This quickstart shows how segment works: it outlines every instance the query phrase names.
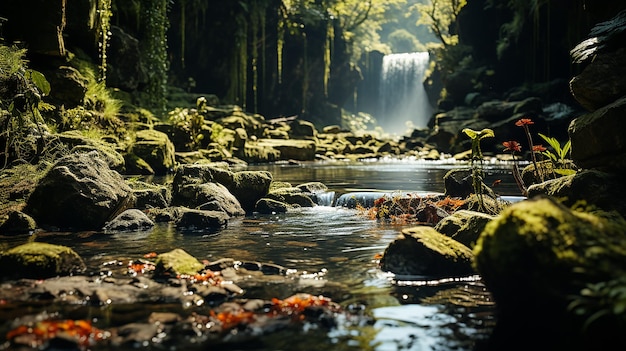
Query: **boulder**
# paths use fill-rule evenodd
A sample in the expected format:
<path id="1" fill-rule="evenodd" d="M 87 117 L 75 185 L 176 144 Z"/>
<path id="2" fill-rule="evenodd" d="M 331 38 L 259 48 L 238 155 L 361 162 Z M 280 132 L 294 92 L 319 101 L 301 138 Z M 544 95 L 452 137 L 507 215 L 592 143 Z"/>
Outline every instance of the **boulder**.
<path id="1" fill-rule="evenodd" d="M 305 193 L 299 188 L 291 187 L 293 188 L 282 188 L 276 189 L 270 192 L 266 196 L 266 198 L 274 200 L 285 203 L 292 206 L 307 207 L 313 207 L 316 205 L 312 198 L 306 193 Z"/>
<path id="2" fill-rule="evenodd" d="M 192 275 L 196 274 L 204 268 L 204 265 L 201 263 L 194 257 L 182 249 L 174 249 L 174 250 L 164 253 L 158 255 L 155 264 L 155 275 L 160 276 L 158 275 L 170 274 L 174 276 L 181 274 L 187 274 Z"/>
<path id="3" fill-rule="evenodd" d="M 473 248 L 485 225 L 495 217 L 485 213 L 475 211 L 463 210 L 459 210 L 445 217 L 435 225 L 434 229 L 440 233 L 444 234 L 469 247 Z"/>
<path id="4" fill-rule="evenodd" d="M 283 213 L 287 212 L 288 208 L 288 204 L 273 199 L 263 198 L 258 200 L 255 207 L 255 211 L 262 214 L 272 214 Z"/>
<path id="5" fill-rule="evenodd" d="M 498 323 L 502 341 L 506 340 L 506 335 L 533 335 L 532 340 L 545 342 L 559 347 L 547 347 L 541 349 L 565 349 L 586 350 L 595 349 L 599 340 L 623 340 L 624 312 L 606 312 L 616 311 L 612 303 L 623 304 L 623 298 L 610 297 L 612 293 L 624 288 L 624 284 L 603 293 L 590 290 L 591 285 L 606 286 L 607 282 L 623 278 L 625 271 L 624 266 L 626 235 L 626 220 L 614 213 L 596 211 L 592 213 L 567 208 L 550 197 L 538 197 L 516 203 L 503 210 L 497 218 L 487 224 L 473 251 L 475 256 L 474 265 L 494 298 L 499 312 Z M 529 339 L 525 341 L 523 349 L 536 344 Z M 603 302 L 604 306 L 591 302 L 593 298 Z M 580 309 L 572 309 L 577 303 Z"/>
<path id="6" fill-rule="evenodd" d="M 88 153 L 72 154 L 58 160 L 41 180 L 28 199 L 24 212 L 32 216 L 41 227 L 52 227 L 76 230 L 100 230 L 107 221 L 127 208 L 134 200 L 131 190 L 119 173 L 110 169 L 104 160 L 100 157 L 98 152 L 93 151 Z"/>
<path id="7" fill-rule="evenodd" d="M 568 206 L 572 206 L 577 203 L 583 203 L 590 206 L 594 206 L 609 211 L 614 210 L 623 215 L 626 215 L 626 186 L 621 175 L 604 172 L 592 169 L 580 171 L 575 174 L 554 179 L 549 180 L 545 182 L 533 185 L 528 188 L 528 196 L 531 197 L 542 195 L 547 195 L 558 199 L 564 204 Z"/>
<path id="8" fill-rule="evenodd" d="M 136 139 L 131 151 L 134 154 L 147 162 L 154 171 L 156 175 L 162 175 L 166 174 L 172 170 L 176 164 L 175 157 L 175 149 L 173 144 L 165 133 L 155 130 L 141 130 L 136 133 Z"/>
<path id="9" fill-rule="evenodd" d="M 3 222 L 0 226 L 0 235 L 15 235 L 32 233 L 37 227 L 36 223 L 34 219 L 28 215 L 22 212 L 18 211 L 11 211 L 8 216 L 7 220 Z"/>
<path id="10" fill-rule="evenodd" d="M 181 212 L 180 217 L 176 218 L 175 225 L 178 229 L 185 231 L 212 231 L 221 229 L 226 227 L 229 218 L 228 214 L 222 211 L 210 211 L 181 208 Z"/>
<path id="11" fill-rule="evenodd" d="M 225 212 L 229 217 L 246 215 L 238 199 L 222 184 L 209 182 L 209 183 L 187 185 L 178 191 L 173 198 L 172 205 L 179 205 L 202 210 L 219 211 Z"/>
<path id="12" fill-rule="evenodd" d="M 616 101 L 595 111 L 579 117 L 571 122 L 568 130 L 571 141 L 571 157 L 575 164 L 582 168 L 596 168 L 622 172 L 626 171 L 626 142 L 620 132 L 626 130 L 626 97 L 622 97 Z"/>
<path id="13" fill-rule="evenodd" d="M 110 221 L 105 224 L 103 231 L 109 233 L 115 232 L 136 231 L 148 230 L 154 227 L 154 222 L 143 212 L 137 209 L 128 209 L 120 214 Z"/>
<path id="14" fill-rule="evenodd" d="M 626 82 L 623 78 L 626 74 L 626 48 L 620 48 L 611 52 L 601 52 L 591 61 L 579 75 L 574 77 L 570 82 L 570 89 L 574 97 L 583 107 L 589 111 L 593 111 L 613 102 L 617 99 L 626 95 Z"/>
<path id="15" fill-rule="evenodd" d="M 84 272 L 86 267 L 81 257 L 72 249 L 64 246 L 37 242 L 31 242 L 10 249 L 0 253 L 0 277 L 43 279 L 61 275 L 67 275 Z"/>
<path id="16" fill-rule="evenodd" d="M 380 263 L 381 269 L 399 275 L 420 275 L 432 277 L 447 277 L 466 276 L 474 273 L 472 266 L 473 255 L 471 250 L 466 246 L 428 226 L 420 226 L 406 229 L 386 248 Z"/>

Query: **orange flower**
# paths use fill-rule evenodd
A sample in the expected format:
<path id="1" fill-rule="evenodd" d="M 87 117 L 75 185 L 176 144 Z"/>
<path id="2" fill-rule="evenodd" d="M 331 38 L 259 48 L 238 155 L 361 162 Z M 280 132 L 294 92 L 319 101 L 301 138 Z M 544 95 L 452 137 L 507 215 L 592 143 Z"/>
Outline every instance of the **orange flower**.
<path id="1" fill-rule="evenodd" d="M 547 148 L 543 147 L 544 146 L 540 144 L 538 145 L 533 145 L 533 152 L 542 152 L 547 150 Z"/>
<path id="2" fill-rule="evenodd" d="M 515 122 L 515 125 L 520 127 L 522 126 L 534 124 L 534 123 L 531 119 L 527 118 L 523 118 Z"/>
<path id="3" fill-rule="evenodd" d="M 521 152 L 521 145 L 516 141 L 506 141 L 502 143 L 505 148 L 505 151 L 517 152 Z"/>

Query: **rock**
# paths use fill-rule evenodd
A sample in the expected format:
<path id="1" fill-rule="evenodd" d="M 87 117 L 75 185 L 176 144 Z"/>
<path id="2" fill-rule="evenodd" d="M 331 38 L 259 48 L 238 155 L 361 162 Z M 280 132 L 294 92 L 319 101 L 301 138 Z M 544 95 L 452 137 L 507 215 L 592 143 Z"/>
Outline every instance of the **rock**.
<path id="1" fill-rule="evenodd" d="M 263 197 L 268 193 L 272 179 L 272 173 L 265 171 L 240 171 L 234 173 L 232 184 L 224 184 L 240 202 L 243 209 L 249 212 L 253 210 L 257 201 Z"/>
<path id="2" fill-rule="evenodd" d="M 225 213 L 232 217 L 245 215 L 245 212 L 241 206 L 239 201 L 228 190 L 224 185 L 217 183 L 203 183 L 201 184 L 192 184 L 184 187 L 174 194 L 172 201 L 172 205 L 179 205 L 202 210 L 215 211 L 220 211 Z"/>
<path id="3" fill-rule="evenodd" d="M 105 224 L 103 231 L 109 233 L 113 232 L 136 231 L 151 229 L 154 225 L 154 222 L 143 212 L 137 209 L 128 209 L 120 214 L 110 221 Z"/>
<path id="4" fill-rule="evenodd" d="M 572 121 L 568 130 L 571 141 L 571 157 L 575 164 L 582 168 L 594 168 L 605 169 L 622 172 L 626 171 L 626 143 L 621 133 L 616 132 L 626 130 L 626 97 L 622 97 L 616 101 L 593 112 L 579 117 Z"/>
<path id="5" fill-rule="evenodd" d="M 459 210 L 444 218 L 440 222 L 435 225 L 434 229 L 440 233 L 444 234 L 469 247 L 473 248 L 485 225 L 495 217 L 491 215 L 475 211 Z"/>
<path id="6" fill-rule="evenodd" d="M 87 90 L 88 80 L 75 68 L 67 66 L 62 66 L 51 72 L 45 72 L 46 79 L 50 82 L 50 98 L 54 99 L 56 104 L 60 105 L 64 105 L 66 109 L 71 109 L 82 105 Z"/>
<path id="7" fill-rule="evenodd" d="M 263 198 L 258 200 L 254 210 L 262 214 L 270 214 L 283 213 L 287 212 L 288 206 L 286 203 L 272 199 L 267 198 Z"/>
<path id="8" fill-rule="evenodd" d="M 189 194 L 185 194 L 188 190 L 193 188 L 186 188 L 190 185 L 197 185 L 208 182 L 221 183 L 239 202 L 245 212 L 253 211 L 255 205 L 258 200 L 267 194 L 272 180 L 272 174 L 266 171 L 248 171 L 230 172 L 226 163 L 218 164 L 213 163 L 211 164 L 205 164 L 183 165 L 177 169 L 172 184 L 173 197 L 191 198 Z"/>
<path id="9" fill-rule="evenodd" d="M 381 269 L 399 275 L 422 275 L 436 277 L 449 277 L 470 275 L 474 273 L 472 266 L 473 255 L 471 250 L 466 246 L 428 226 L 420 226 L 406 229 L 386 248 L 380 263 Z"/>
<path id="10" fill-rule="evenodd" d="M 147 82 L 147 75 L 143 66 L 139 46 L 139 41 L 135 38 L 125 32 L 118 26 L 112 25 L 110 28 L 110 46 L 108 49 L 110 53 L 107 59 L 107 83 L 109 86 L 116 87 L 129 92 L 135 91 L 140 85 Z"/>
<path id="11" fill-rule="evenodd" d="M 42 279 L 62 275 L 68 275 L 83 272 L 86 267 L 81 257 L 72 249 L 64 246 L 50 244 L 37 242 L 31 242 L 13 248 L 0 253 L 0 276 L 5 277 L 16 277 L 23 278 Z"/>
<path id="12" fill-rule="evenodd" d="M 174 250 L 164 253 L 158 255 L 155 264 L 155 275 L 160 276 L 166 274 L 175 276 L 179 274 L 186 274 L 193 275 L 204 269 L 204 265 L 201 263 L 194 257 L 182 249 L 174 249 Z"/>
<path id="13" fill-rule="evenodd" d="M 32 233 L 37 227 L 36 223 L 34 219 L 28 215 L 22 212 L 18 211 L 13 211 L 9 213 L 7 220 L 3 222 L 0 226 L 0 233 L 3 235 L 12 235 L 25 234 Z"/>
<path id="14" fill-rule="evenodd" d="M 163 175 L 171 171 L 176 164 L 175 157 L 175 149 L 173 144 L 165 133 L 155 130 L 141 130 L 136 133 L 136 140 L 132 147 L 131 152 L 148 163 L 157 175 Z"/>
<path id="15" fill-rule="evenodd" d="M 93 151 L 88 153 L 72 154 L 59 159 L 42 179 L 28 199 L 24 212 L 32 216 L 41 227 L 53 227 L 77 230 L 100 230 L 105 222 L 128 207 L 134 201 L 131 190 L 120 174 L 110 169 L 103 159 L 99 156 L 98 152 Z"/>
<path id="16" fill-rule="evenodd" d="M 622 77 L 626 76 L 626 48 L 621 48 L 611 52 L 603 52 L 598 54 L 585 68 L 579 75 L 574 77 L 570 82 L 570 89 L 574 97 L 583 107 L 589 111 L 594 111 L 626 95 L 626 83 Z"/>
<path id="17" fill-rule="evenodd" d="M 310 196 L 305 193 L 303 193 L 301 189 L 297 188 L 280 188 L 269 192 L 266 196 L 266 198 L 274 200 L 285 203 L 292 206 L 296 205 L 300 207 L 313 207 L 316 205 Z"/>
<path id="18" fill-rule="evenodd" d="M 592 350 L 598 340 L 621 340 L 623 333 L 623 314 L 620 325 L 611 316 L 603 322 L 591 316 L 598 313 L 590 299 L 606 300 L 610 305 L 611 298 L 596 295 L 588 289 L 594 283 L 600 284 L 624 276 L 624 249 L 626 221 L 616 214 L 598 211 L 591 213 L 569 209 L 549 197 L 538 197 L 516 203 L 503 210 L 497 218 L 487 224 L 474 249 L 475 258 L 474 265 L 487 287 L 492 293 L 499 311 L 498 325 L 501 333 L 508 327 L 510 335 L 517 335 L 521 332 L 534 334 L 533 341 L 545 340 L 561 349 Z M 573 302 L 585 304 L 588 300 L 587 316 L 583 318 L 571 307 Z M 612 306 L 600 307 L 595 304 L 596 308 L 612 310 Z"/>
<path id="19" fill-rule="evenodd" d="M 226 227 L 229 218 L 228 214 L 222 211 L 207 211 L 201 210 L 183 209 L 180 216 L 175 223 L 176 227 L 182 230 L 189 231 L 203 231 L 220 229 Z"/>
<path id="20" fill-rule="evenodd" d="M 151 208 L 164 208 L 169 206 L 172 198 L 171 191 L 166 186 L 143 183 L 142 187 L 138 188 L 136 182 L 135 184 L 131 183 L 131 187 L 133 187 L 133 194 L 135 198 L 135 207 L 141 210 Z"/>
<path id="21" fill-rule="evenodd" d="M 295 139 L 307 139 L 311 140 L 315 138 L 317 134 L 317 130 L 312 122 L 301 120 L 296 119 L 291 125 L 291 136 Z"/>
<path id="22" fill-rule="evenodd" d="M 115 144 L 112 144 L 99 139 L 90 138 L 84 135 L 79 131 L 75 130 L 71 130 L 57 134 L 58 138 L 71 149 L 71 153 L 84 153 L 92 151 L 97 151 L 111 169 L 121 172 L 125 169 L 125 159 L 115 148 Z"/>
<path id="23" fill-rule="evenodd" d="M 250 142 L 246 143 L 246 147 L 248 147 L 255 144 L 259 146 L 266 147 L 279 151 L 280 153 L 279 160 L 286 160 L 311 161 L 315 160 L 316 146 L 316 142 L 309 140 L 292 140 L 264 139 L 260 139 L 255 143 Z"/>
<path id="24" fill-rule="evenodd" d="M 584 170 L 572 175 L 566 176 L 533 185 L 528 188 L 528 197 L 532 197 L 540 195 L 547 195 L 558 199 L 567 206 L 572 206 L 577 203 L 596 206 L 607 211 L 614 210 L 623 215 L 626 214 L 626 184 L 624 184 L 623 177 L 619 175 L 595 170 Z"/>

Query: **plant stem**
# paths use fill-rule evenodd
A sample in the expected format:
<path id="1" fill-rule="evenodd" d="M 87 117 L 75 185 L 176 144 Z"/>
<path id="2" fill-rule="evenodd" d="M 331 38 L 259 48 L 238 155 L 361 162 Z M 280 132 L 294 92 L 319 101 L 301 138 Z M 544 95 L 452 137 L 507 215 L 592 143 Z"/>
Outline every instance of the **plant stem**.
<path id="1" fill-rule="evenodd" d="M 542 183 L 544 181 L 543 172 L 540 172 L 536 159 L 535 153 L 533 149 L 533 143 L 531 134 L 527 125 L 523 125 L 528 141 L 529 145 L 529 148 L 531 152 L 531 156 L 534 168 L 534 172 L 535 176 L 541 180 Z"/>

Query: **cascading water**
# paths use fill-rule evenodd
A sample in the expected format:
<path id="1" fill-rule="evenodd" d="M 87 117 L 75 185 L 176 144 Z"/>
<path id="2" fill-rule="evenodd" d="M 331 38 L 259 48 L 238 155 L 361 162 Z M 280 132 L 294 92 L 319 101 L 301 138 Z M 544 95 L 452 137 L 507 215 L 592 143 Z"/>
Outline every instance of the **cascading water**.
<path id="1" fill-rule="evenodd" d="M 391 54 L 383 56 L 379 94 L 380 94 L 380 110 L 376 117 L 379 125 L 388 133 L 401 135 L 406 134 L 407 130 L 426 127 L 433 110 L 423 85 L 424 74 L 429 62 L 429 52 L 414 52 L 412 53 Z"/>

